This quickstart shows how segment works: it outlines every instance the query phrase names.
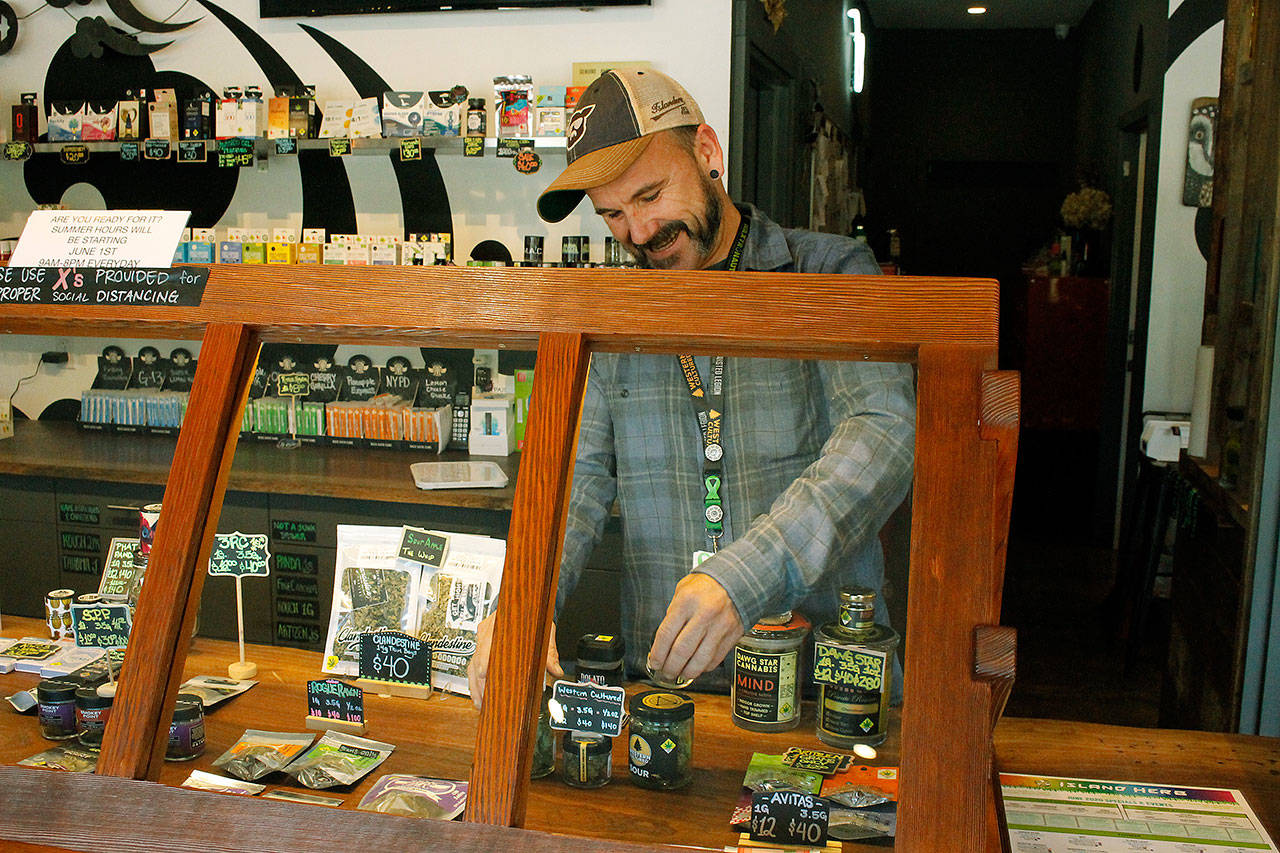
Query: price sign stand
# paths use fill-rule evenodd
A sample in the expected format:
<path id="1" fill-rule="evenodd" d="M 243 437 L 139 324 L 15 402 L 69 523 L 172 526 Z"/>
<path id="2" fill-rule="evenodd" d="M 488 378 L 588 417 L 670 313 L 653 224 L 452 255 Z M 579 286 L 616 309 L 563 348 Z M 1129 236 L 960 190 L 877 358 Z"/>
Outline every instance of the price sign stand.
<path id="1" fill-rule="evenodd" d="M 320 679 L 307 682 L 308 713 L 305 724 L 308 729 L 324 731 L 332 729 L 358 735 L 364 734 L 366 730 L 362 690 L 337 679 Z"/>
<path id="2" fill-rule="evenodd" d="M 417 638 L 400 632 L 366 632 L 360 636 L 360 676 L 353 683 L 366 691 L 379 694 L 422 699 L 429 699 L 431 695 L 431 645 Z"/>
<path id="3" fill-rule="evenodd" d="M 245 575 L 263 577 L 269 574 L 268 536 L 264 534 L 244 534 L 237 531 L 230 534 L 215 534 L 214 543 L 210 557 L 208 573 L 212 576 L 233 576 L 235 580 L 239 659 L 228 666 L 228 677 L 238 680 L 254 678 L 258 670 L 256 663 L 245 661 L 242 580 Z"/>
<path id="4" fill-rule="evenodd" d="M 115 696 L 116 684 L 111 657 L 111 650 L 125 648 L 131 629 L 131 613 L 128 604 L 95 604 L 89 605 L 73 604 L 71 611 L 76 646 L 86 648 L 101 648 L 105 652 L 108 671 L 108 682 L 96 688 L 99 696 Z"/>
<path id="5" fill-rule="evenodd" d="M 289 400 L 289 414 L 290 438 L 280 438 L 276 445 L 281 449 L 295 449 L 301 446 L 296 434 L 297 424 L 297 397 L 309 394 L 309 375 L 304 373 L 290 373 L 277 376 L 277 391 L 279 396 L 287 396 Z"/>

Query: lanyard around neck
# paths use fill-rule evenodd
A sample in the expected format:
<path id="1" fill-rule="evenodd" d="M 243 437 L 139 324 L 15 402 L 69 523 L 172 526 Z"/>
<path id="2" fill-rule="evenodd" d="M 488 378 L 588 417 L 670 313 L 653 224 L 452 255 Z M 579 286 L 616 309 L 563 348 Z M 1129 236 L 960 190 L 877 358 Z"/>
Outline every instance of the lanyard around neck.
<path id="1" fill-rule="evenodd" d="M 722 492 L 724 487 L 723 472 L 723 395 L 725 372 L 725 356 L 712 356 L 709 381 L 704 385 L 692 355 L 682 353 L 678 358 L 693 401 L 703 439 L 702 464 L 704 491 L 704 522 L 712 551 L 718 550 L 718 541 L 723 534 L 724 506 Z M 731 272 L 737 271 L 741 263 L 749 227 L 749 219 L 743 215 L 731 248 L 726 269 Z"/>

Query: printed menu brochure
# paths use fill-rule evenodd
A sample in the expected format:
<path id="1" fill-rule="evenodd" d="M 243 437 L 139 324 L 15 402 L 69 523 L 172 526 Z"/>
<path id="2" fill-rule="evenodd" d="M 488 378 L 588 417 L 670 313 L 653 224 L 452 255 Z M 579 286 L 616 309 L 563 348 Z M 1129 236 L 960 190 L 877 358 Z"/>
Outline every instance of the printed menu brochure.
<path id="1" fill-rule="evenodd" d="M 1001 773 L 1001 787 L 1011 853 L 1067 853 L 1086 849 L 1098 853 L 1143 851 L 1147 853 L 1245 853 L 1249 851 L 1278 851 L 1240 791 L 1170 785 L 1066 778 Z"/>

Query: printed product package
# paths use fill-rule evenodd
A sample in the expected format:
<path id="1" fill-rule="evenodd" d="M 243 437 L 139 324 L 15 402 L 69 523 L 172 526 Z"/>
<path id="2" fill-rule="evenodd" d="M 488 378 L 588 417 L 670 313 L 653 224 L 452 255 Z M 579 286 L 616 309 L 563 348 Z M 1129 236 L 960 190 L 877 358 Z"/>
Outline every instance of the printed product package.
<path id="1" fill-rule="evenodd" d="M 357 809 L 413 817 L 446 820 L 450 820 L 461 814 L 465 807 L 468 786 L 468 782 L 400 774 L 387 774 L 378 779 L 361 800 Z"/>
<path id="2" fill-rule="evenodd" d="M 322 672 L 353 677 L 359 675 L 359 635 L 366 631 L 397 631 L 412 632 L 420 573 L 413 567 L 398 564 L 397 557 L 401 529 L 396 527 L 338 525 L 334 593 Z"/>
<path id="3" fill-rule="evenodd" d="M 286 733 L 255 730 L 246 730 L 239 740 L 214 761 L 213 765 L 242 780 L 252 781 L 284 768 L 297 756 L 311 745 L 314 736 L 309 733 Z"/>
<path id="4" fill-rule="evenodd" d="M 395 745 L 333 731 L 329 731 L 305 754 L 288 766 L 285 772 L 297 779 L 299 783 L 309 788 L 318 789 L 354 784 L 378 767 L 395 749 Z"/>

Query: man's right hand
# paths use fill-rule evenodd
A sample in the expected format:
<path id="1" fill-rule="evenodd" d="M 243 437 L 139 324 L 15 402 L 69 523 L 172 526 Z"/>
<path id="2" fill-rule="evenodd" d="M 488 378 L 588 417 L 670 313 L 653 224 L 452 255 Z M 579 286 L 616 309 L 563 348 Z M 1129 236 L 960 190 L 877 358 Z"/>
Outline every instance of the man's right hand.
<path id="1" fill-rule="evenodd" d="M 481 707 L 486 684 L 496 612 L 483 620 L 478 626 L 475 649 L 468 668 L 468 680 L 471 697 L 477 710 Z M 546 672 L 557 679 L 564 678 L 564 672 L 560 665 L 555 637 L 556 627 L 553 620 L 550 629 L 546 662 Z"/>

